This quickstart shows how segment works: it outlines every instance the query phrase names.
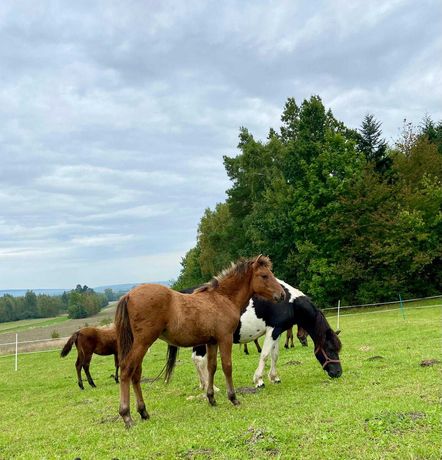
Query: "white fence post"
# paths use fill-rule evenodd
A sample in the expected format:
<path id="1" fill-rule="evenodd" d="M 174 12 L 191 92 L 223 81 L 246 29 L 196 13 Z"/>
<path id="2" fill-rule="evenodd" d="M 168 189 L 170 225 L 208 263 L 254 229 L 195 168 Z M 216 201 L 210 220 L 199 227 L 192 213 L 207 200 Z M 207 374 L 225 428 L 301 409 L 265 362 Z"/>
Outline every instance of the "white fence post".
<path id="1" fill-rule="evenodd" d="M 18 369 L 18 335 L 16 332 L 16 339 L 15 356 L 15 371 L 19 370 Z"/>
<path id="2" fill-rule="evenodd" d="M 336 330 L 339 331 L 340 321 L 340 311 L 341 301 L 339 298 L 338 302 L 337 315 L 337 326 Z"/>

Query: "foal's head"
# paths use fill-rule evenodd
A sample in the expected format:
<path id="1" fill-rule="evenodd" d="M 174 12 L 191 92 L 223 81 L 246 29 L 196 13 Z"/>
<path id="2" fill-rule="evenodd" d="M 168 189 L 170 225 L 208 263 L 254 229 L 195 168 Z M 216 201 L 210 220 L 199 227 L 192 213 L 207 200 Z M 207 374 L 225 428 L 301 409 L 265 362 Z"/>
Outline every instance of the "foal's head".
<path id="1" fill-rule="evenodd" d="M 329 376 L 333 378 L 341 377 L 342 373 L 342 369 L 340 361 L 339 354 L 342 345 L 336 333 L 330 327 L 322 312 L 318 311 L 316 319 L 316 331 L 317 335 L 315 343 L 315 356 Z"/>
<path id="2" fill-rule="evenodd" d="M 272 273 L 272 265 L 269 258 L 261 255 L 260 255 L 251 262 L 252 275 L 251 286 L 253 293 L 266 299 L 278 302 L 285 299 L 285 291 Z"/>
<path id="3" fill-rule="evenodd" d="M 271 271 L 272 267 L 271 260 L 267 257 L 260 255 L 258 257 L 250 259 L 241 259 L 236 263 L 232 263 L 232 265 L 213 278 L 209 283 L 198 288 L 195 292 L 200 292 L 212 289 L 218 289 L 222 286 L 228 286 L 229 290 L 235 291 L 246 287 L 250 296 L 257 295 L 271 301 L 278 302 L 285 299 L 285 291 Z"/>

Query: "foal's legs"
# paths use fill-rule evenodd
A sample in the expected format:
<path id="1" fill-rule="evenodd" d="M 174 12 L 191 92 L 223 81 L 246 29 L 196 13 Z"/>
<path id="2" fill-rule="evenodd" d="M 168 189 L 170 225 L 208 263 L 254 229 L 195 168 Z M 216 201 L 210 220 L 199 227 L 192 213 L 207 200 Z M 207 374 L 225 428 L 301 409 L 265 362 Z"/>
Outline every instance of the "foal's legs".
<path id="1" fill-rule="evenodd" d="M 265 363 L 270 353 L 272 348 L 273 342 L 272 336 L 273 328 L 267 328 L 266 334 L 260 357 L 258 368 L 256 369 L 253 380 L 257 388 L 260 388 L 265 386 L 264 382 L 262 378 L 263 372 L 265 367 Z"/>
<path id="2" fill-rule="evenodd" d="M 92 358 L 92 354 L 90 354 L 90 355 L 84 358 L 83 364 L 83 368 L 85 372 L 89 385 L 93 387 L 97 387 L 96 386 L 92 378 L 89 370 L 90 362 Z"/>
<path id="3" fill-rule="evenodd" d="M 232 373 L 232 361 L 231 357 L 232 347 L 232 339 L 230 336 L 230 340 L 224 340 L 219 342 L 219 346 L 220 350 L 222 366 L 225 377 L 227 388 L 227 394 L 230 401 L 235 405 L 240 405 L 239 401 L 237 400 L 233 384 Z"/>
<path id="4" fill-rule="evenodd" d="M 293 338 L 293 330 L 294 329 L 290 328 L 286 331 L 286 339 L 284 347 L 287 349 L 289 348 L 289 342 L 290 344 L 290 348 L 292 348 L 294 347 Z"/>
<path id="5" fill-rule="evenodd" d="M 218 344 L 207 344 L 207 367 L 208 371 L 207 388 L 207 396 L 209 403 L 213 406 L 217 404 L 214 398 L 214 375 L 216 371 L 217 365 L 217 356 Z"/>
<path id="6" fill-rule="evenodd" d="M 80 388 L 80 389 L 84 390 L 84 388 L 81 375 L 82 363 L 82 355 L 79 351 L 78 354 L 75 366 L 76 367 L 77 375 L 77 381 Z"/>

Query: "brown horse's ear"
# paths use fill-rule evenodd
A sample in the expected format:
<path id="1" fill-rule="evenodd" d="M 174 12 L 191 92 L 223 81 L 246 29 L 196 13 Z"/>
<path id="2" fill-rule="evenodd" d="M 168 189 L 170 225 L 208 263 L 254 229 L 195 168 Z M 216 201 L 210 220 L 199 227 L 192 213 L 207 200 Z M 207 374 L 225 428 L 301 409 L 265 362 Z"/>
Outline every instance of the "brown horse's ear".
<path id="1" fill-rule="evenodd" d="M 256 269 L 257 266 L 259 266 L 259 261 L 262 256 L 262 254 L 258 255 L 253 263 L 253 265 Z"/>

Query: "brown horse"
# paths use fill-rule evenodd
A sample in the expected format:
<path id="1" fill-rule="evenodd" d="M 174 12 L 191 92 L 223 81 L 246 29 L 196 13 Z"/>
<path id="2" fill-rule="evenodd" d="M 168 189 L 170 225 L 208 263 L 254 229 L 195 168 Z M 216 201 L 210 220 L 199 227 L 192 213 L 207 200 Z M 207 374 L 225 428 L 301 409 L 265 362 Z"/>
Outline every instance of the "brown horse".
<path id="1" fill-rule="evenodd" d="M 297 337 L 302 346 L 308 346 L 308 342 L 307 340 L 308 334 L 303 328 L 298 325 L 297 332 Z M 289 347 L 289 342 L 290 344 L 290 348 L 294 348 L 293 337 L 293 327 L 290 327 L 286 332 L 286 340 L 284 346 L 287 350 Z"/>
<path id="2" fill-rule="evenodd" d="M 285 292 L 273 276 L 270 259 L 261 255 L 253 259 L 243 259 L 191 294 L 183 294 L 163 286 L 154 284 L 145 284 L 137 287 L 121 298 L 117 307 L 115 321 L 121 369 L 120 396 L 120 405 L 119 412 L 128 428 L 133 424 L 130 412 L 130 379 L 132 383 L 137 402 L 137 410 L 143 420 L 149 418 L 143 398 L 140 383 L 143 357 L 150 346 L 159 338 L 169 343 L 169 356 L 166 371 L 166 381 L 170 377 L 175 363 L 177 347 L 190 347 L 207 343 L 208 357 L 208 377 L 207 397 L 210 404 L 215 406 L 213 379 L 217 364 L 217 351 L 219 346 L 224 375 L 226 379 L 228 398 L 234 405 L 238 405 L 232 379 L 232 368 L 231 355 L 233 334 L 239 322 L 241 311 L 254 294 L 276 301 L 285 298 Z"/>
<path id="3" fill-rule="evenodd" d="M 308 346 L 308 340 L 307 342 L 308 333 L 298 325 L 297 330 L 297 337 L 302 346 Z M 294 348 L 293 335 L 293 326 L 286 330 L 286 340 L 284 346 L 288 350 L 290 343 L 290 348 Z M 262 353 L 262 350 L 257 338 L 254 341 L 258 353 Z M 244 342 L 244 353 L 249 356 L 248 344 Z"/>
<path id="4" fill-rule="evenodd" d="M 118 358 L 116 334 L 115 325 L 105 328 L 91 327 L 85 327 L 76 332 L 72 335 L 64 346 L 61 352 L 61 357 L 67 356 L 71 350 L 74 343 L 77 349 L 77 358 L 75 366 L 77 371 L 78 381 L 79 388 L 84 389 L 81 374 L 81 369 L 84 369 L 88 382 L 92 387 L 96 386 L 90 374 L 89 367 L 93 353 L 100 355 L 114 355 L 115 369 L 115 374 L 114 378 L 116 383 L 118 383 Z"/>

